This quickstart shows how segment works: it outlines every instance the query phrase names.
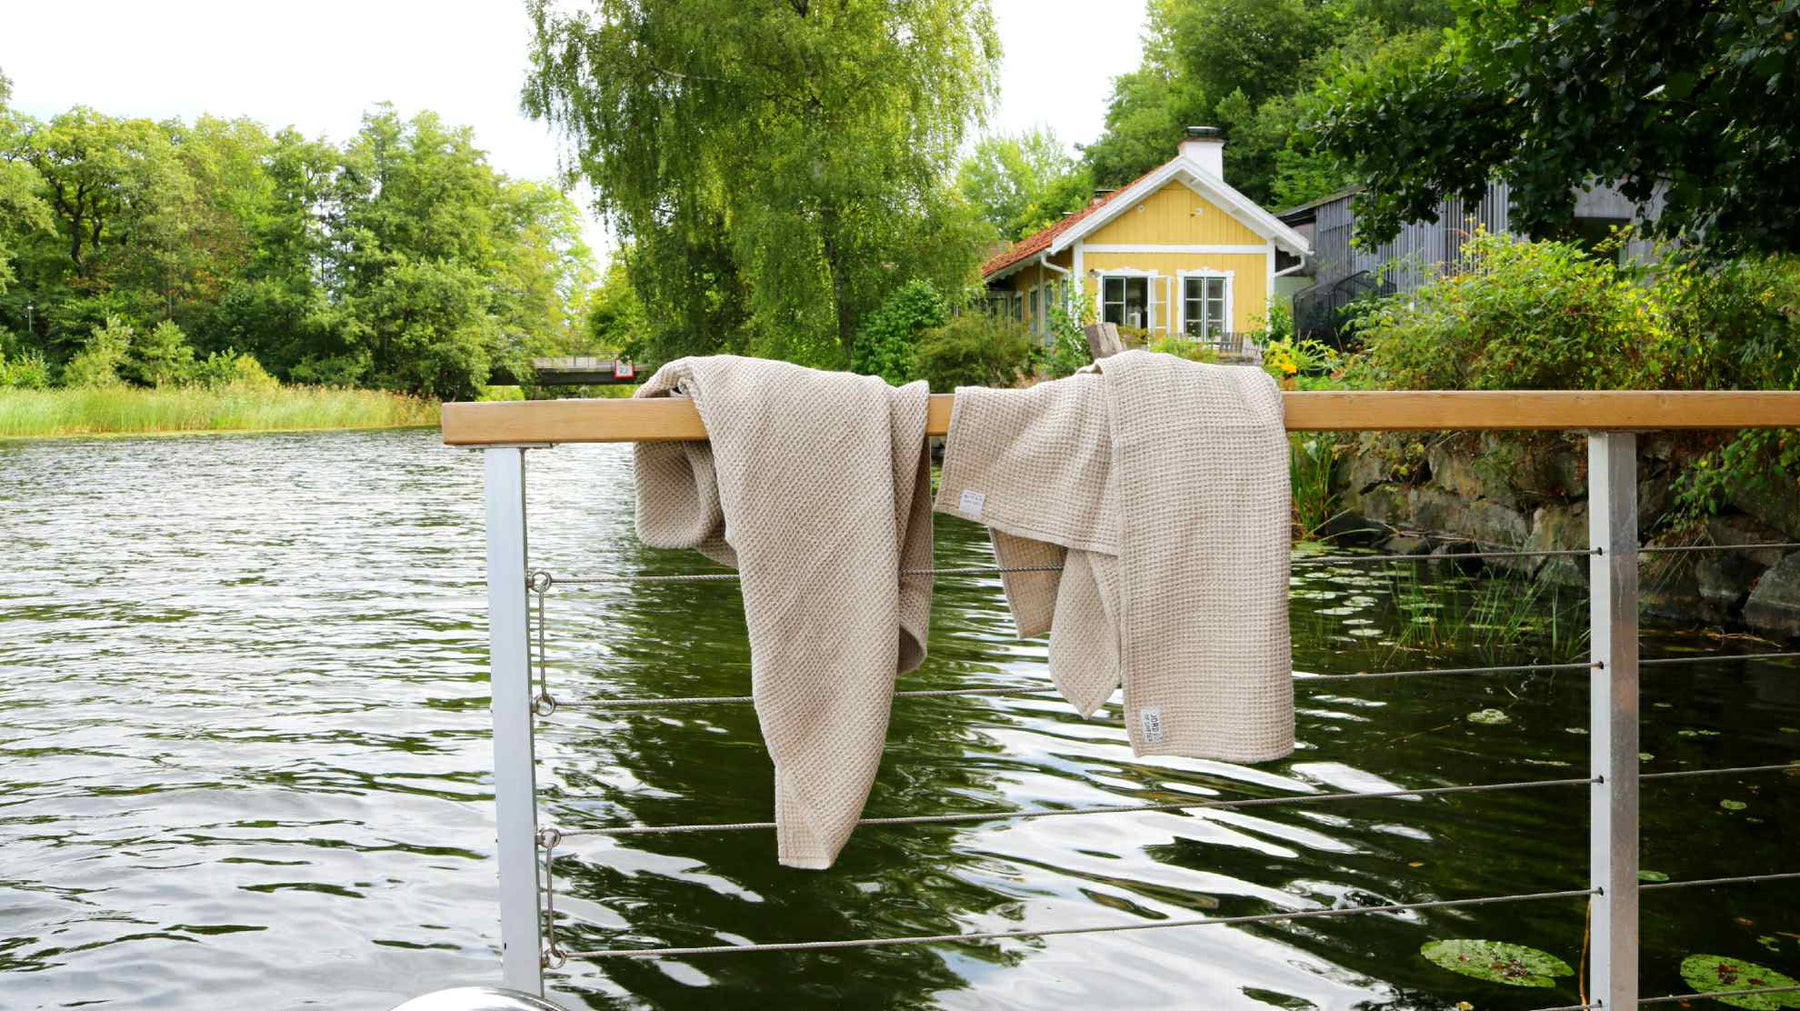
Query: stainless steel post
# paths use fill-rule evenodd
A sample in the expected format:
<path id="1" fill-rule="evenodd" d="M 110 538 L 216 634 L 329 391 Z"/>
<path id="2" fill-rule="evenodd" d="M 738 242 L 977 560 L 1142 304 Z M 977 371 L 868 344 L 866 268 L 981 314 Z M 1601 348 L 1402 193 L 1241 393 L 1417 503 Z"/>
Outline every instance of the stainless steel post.
<path id="1" fill-rule="evenodd" d="M 1590 790 L 1590 884 L 1601 892 L 1592 899 L 1590 997 L 1610 1009 L 1635 1008 L 1638 995 L 1639 716 L 1636 436 L 1629 433 L 1592 433 L 1588 434 L 1590 545 L 1601 550 L 1590 562 L 1590 630 L 1592 659 L 1603 665 L 1591 674 L 1590 751 L 1592 774 L 1603 779 Z"/>
<path id="2" fill-rule="evenodd" d="M 496 810 L 504 985 L 534 994 L 542 994 L 542 944 L 536 840 L 536 813 L 527 598 L 527 548 L 525 498 L 525 449 L 517 447 L 485 448 L 487 572 Z"/>

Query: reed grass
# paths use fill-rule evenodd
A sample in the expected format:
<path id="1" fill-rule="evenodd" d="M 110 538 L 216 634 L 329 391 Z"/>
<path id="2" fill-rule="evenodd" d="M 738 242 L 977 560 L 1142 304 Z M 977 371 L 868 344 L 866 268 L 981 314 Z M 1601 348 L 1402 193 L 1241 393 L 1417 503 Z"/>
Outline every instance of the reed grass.
<path id="1" fill-rule="evenodd" d="M 193 432 L 357 429 L 430 426 L 438 422 L 437 402 L 383 391 L 300 386 L 276 387 L 228 386 L 219 388 L 177 387 L 150 389 L 123 387 L 38 390 L 0 390 L 0 437 L 28 437 Z"/>

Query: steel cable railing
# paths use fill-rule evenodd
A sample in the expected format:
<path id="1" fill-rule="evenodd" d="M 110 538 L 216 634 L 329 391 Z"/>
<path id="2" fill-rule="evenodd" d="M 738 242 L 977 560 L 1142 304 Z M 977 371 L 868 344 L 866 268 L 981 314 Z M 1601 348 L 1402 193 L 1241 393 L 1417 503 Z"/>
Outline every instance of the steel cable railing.
<path id="1" fill-rule="evenodd" d="M 745 952 L 792 952 L 974 942 L 1208 925 L 1250 924 L 1601 895 L 1595 888 L 1341 908 L 1306 909 L 1256 915 L 932 935 L 678 947 L 564 950 L 556 943 L 556 849 L 564 839 L 774 830 L 775 822 L 634 825 L 586 829 L 541 829 L 537 838 L 543 852 L 545 932 L 544 966 L 557 969 L 570 958 L 669 958 Z M 967 812 L 860 819 L 858 827 L 968 824 L 1101 814 L 1180 813 L 1381 799 L 1420 799 L 1436 796 L 1601 784 L 1604 777 L 1590 777 L 1275 797 L 1217 799 L 1019 811 Z M 541 569 L 527 575 L 529 590 L 535 594 L 538 692 L 532 707 L 542 717 L 564 708 L 647 712 L 661 707 L 752 704 L 753 696 L 676 697 L 636 699 L 556 700 L 549 690 L 543 613 L 546 595 L 559 584 L 735 582 L 736 572 L 580 577 L 558 577 Z M 1317 685 L 1340 681 L 1598 669 L 1599 661 L 1388 671 L 1335 675 L 1295 673 L 1296 684 Z M 1434 556 L 1388 554 L 1319 556 L 1293 559 L 1295 565 L 1386 563 L 1475 559 L 1599 555 L 1599 548 L 1533 551 L 1480 551 Z M 1035 695 L 1055 691 L 1052 685 L 897 691 L 895 699 Z M 1640 781 L 1800 770 L 1799 762 L 1639 774 Z M 1641 884 L 1640 891 L 1799 879 L 1800 872 L 1776 873 Z M 1715 662 L 1800 658 L 1799 651 L 1658 658 L 1639 661 L 1639 666 L 1668 666 Z M 904 576 L 977 575 L 1056 571 L 1056 566 L 968 566 L 902 570 Z M 1643 553 L 1800 548 L 1800 542 L 1640 548 Z M 1721 996 L 1713 993 L 1641 999 L 1642 1005 Z M 1574 1011 L 1605 1006 L 1598 1001 L 1542 1011 Z M 1794 987 L 1738 991 L 1744 994 L 1786 992 Z"/>

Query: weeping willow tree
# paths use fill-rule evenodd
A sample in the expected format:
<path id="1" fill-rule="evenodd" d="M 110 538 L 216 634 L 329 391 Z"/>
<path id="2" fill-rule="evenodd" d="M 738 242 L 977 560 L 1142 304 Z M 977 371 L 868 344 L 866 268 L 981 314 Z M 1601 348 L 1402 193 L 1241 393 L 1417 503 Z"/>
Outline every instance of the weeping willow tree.
<path id="1" fill-rule="evenodd" d="M 549 0 L 527 0 L 534 33 L 523 107 L 561 130 L 569 142 L 569 171 L 594 185 L 600 210 L 627 248 L 630 278 L 646 308 L 650 332 L 633 350 L 658 359 L 687 352 L 747 351 L 816 364 L 846 364 L 858 322 L 886 293 L 917 277 L 952 291 L 973 279 L 985 228 L 948 183 L 955 154 L 969 125 L 983 116 L 994 92 L 999 49 L 987 0 L 591 0 L 584 9 Z"/>

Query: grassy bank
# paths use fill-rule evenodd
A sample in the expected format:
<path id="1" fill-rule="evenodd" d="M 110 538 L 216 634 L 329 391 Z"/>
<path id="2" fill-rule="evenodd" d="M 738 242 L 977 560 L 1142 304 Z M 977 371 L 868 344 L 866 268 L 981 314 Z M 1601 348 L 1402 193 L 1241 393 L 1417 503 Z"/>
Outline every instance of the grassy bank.
<path id="1" fill-rule="evenodd" d="M 78 435 L 375 428 L 436 425 L 439 405 L 433 401 L 379 391 L 296 386 L 273 388 L 238 386 L 212 389 L 196 387 L 152 389 L 117 387 L 92 389 L 0 390 L 0 438 Z"/>

